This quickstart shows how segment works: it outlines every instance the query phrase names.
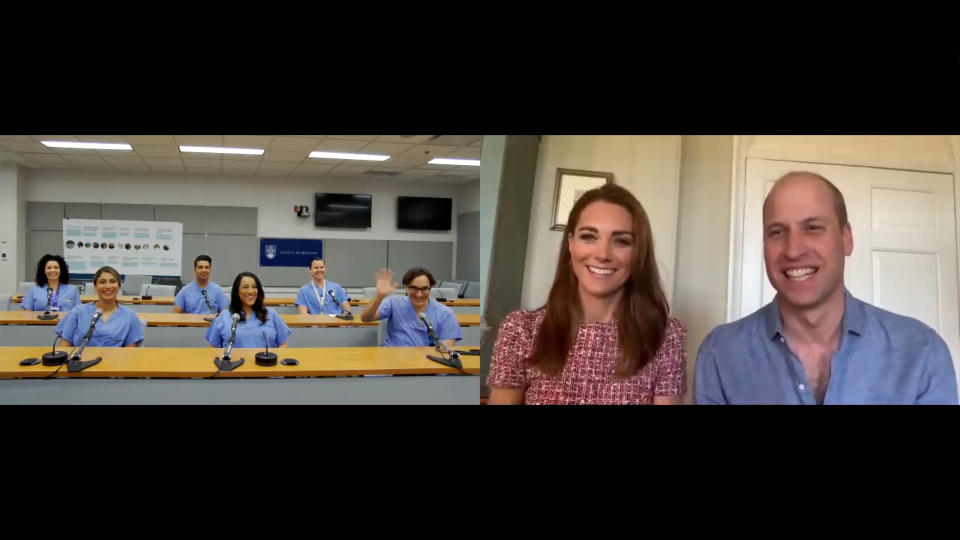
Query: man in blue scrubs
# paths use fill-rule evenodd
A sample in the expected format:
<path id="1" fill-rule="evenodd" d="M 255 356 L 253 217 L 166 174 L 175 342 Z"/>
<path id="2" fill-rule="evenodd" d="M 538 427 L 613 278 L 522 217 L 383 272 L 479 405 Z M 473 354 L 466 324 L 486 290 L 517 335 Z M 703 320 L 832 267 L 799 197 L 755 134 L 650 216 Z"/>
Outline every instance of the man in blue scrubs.
<path id="1" fill-rule="evenodd" d="M 311 261 L 310 266 L 311 281 L 302 287 L 298 292 L 295 302 L 299 314 L 303 315 L 310 314 L 323 314 L 336 315 L 350 313 L 350 306 L 346 292 L 338 283 L 325 279 L 325 264 L 322 258 L 316 257 Z"/>
<path id="2" fill-rule="evenodd" d="M 463 338 L 459 322 L 452 309 L 430 298 L 430 289 L 437 283 L 430 272 L 423 268 L 412 268 L 404 275 L 402 282 L 407 290 L 407 297 L 390 296 L 398 286 L 393 280 L 393 272 L 388 269 L 380 270 L 376 276 L 377 289 L 375 297 L 361 315 L 361 321 L 368 322 L 388 318 L 387 335 L 384 342 L 384 346 L 434 346 L 426 327 L 419 317 L 420 312 L 424 314 L 433 327 L 437 338 L 452 349 L 456 341 Z"/>
<path id="3" fill-rule="evenodd" d="M 695 397 L 698 404 L 955 404 L 959 403 L 954 366 L 944 340 L 932 329 L 919 321 L 878 308 L 853 297 L 844 287 L 844 258 L 852 253 L 853 237 L 841 192 L 823 176 L 808 172 L 792 172 L 779 179 L 766 197 L 763 209 L 764 258 L 768 277 L 777 294 L 773 301 L 744 319 L 715 328 L 704 340 L 699 350 L 695 372 Z"/>
<path id="4" fill-rule="evenodd" d="M 182 288 L 176 296 L 174 302 L 174 313 L 217 314 L 229 306 L 229 301 L 222 289 L 218 284 L 210 280 L 212 264 L 212 259 L 207 255 L 198 255 L 194 262 L 195 280 Z"/>

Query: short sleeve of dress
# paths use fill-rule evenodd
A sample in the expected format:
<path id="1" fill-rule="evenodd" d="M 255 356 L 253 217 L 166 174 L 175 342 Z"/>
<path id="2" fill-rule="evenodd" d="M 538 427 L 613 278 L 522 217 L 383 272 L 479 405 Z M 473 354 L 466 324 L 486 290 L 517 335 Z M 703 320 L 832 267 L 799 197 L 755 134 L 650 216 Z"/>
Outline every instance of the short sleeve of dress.
<path id="1" fill-rule="evenodd" d="M 686 376 L 686 328 L 678 318 L 669 317 L 664 340 L 657 354 L 656 360 L 658 368 L 654 396 L 665 396 L 678 397 L 684 395 Z"/>
<path id="2" fill-rule="evenodd" d="M 488 376 L 487 383 L 490 387 L 514 389 L 524 388 L 528 385 L 527 376 L 527 359 L 532 353 L 534 342 L 534 329 L 539 318 L 537 312 L 514 311 L 507 316 L 500 325 L 495 343 Z"/>

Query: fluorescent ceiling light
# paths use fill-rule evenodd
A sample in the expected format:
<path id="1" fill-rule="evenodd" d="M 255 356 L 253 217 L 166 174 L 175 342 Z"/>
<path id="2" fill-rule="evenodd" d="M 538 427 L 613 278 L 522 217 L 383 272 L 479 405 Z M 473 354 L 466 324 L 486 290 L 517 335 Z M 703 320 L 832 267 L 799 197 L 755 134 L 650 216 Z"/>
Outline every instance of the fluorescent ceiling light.
<path id="1" fill-rule="evenodd" d="M 242 148 L 220 147 L 196 146 L 189 146 L 179 145 L 180 152 L 210 153 L 227 154 L 262 155 L 264 153 L 264 149 L 254 148 Z"/>
<path id="2" fill-rule="evenodd" d="M 57 148 L 91 149 L 104 150 L 132 150 L 131 145 L 124 143 L 100 143 L 71 141 L 41 141 L 41 143 L 48 147 Z"/>
<path id="3" fill-rule="evenodd" d="M 480 160 L 463 159 L 441 158 L 435 158 L 428 162 L 428 164 L 445 165 L 459 165 L 480 166 Z"/>
<path id="4" fill-rule="evenodd" d="M 313 151 L 308 156 L 312 158 L 339 159 L 359 160 L 370 161 L 383 161 L 388 159 L 392 156 L 384 155 L 350 153 L 329 152 L 317 151 Z"/>

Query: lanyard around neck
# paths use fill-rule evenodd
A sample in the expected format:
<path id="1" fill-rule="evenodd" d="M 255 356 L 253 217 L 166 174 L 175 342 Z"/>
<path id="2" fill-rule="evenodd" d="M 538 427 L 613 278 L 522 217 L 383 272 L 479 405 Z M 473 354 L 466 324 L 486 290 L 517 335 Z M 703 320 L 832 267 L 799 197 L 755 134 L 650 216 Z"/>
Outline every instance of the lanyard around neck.
<path id="1" fill-rule="evenodd" d="M 311 279 L 311 285 L 313 286 L 313 290 L 322 309 L 326 296 L 326 294 L 318 294 L 317 289 L 315 282 Z M 321 288 L 321 292 L 323 292 L 323 288 L 325 288 L 325 278 Z"/>

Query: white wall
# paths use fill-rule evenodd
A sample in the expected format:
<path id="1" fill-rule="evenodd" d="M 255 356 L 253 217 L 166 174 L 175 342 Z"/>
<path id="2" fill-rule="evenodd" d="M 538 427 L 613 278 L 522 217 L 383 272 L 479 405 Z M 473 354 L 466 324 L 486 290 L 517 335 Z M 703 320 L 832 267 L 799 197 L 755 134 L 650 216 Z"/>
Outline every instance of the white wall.
<path id="1" fill-rule="evenodd" d="M 229 176 L 185 174 L 141 173 L 48 169 L 29 169 L 26 193 L 28 201 L 52 201 L 229 206 L 258 207 L 258 235 L 270 237 L 372 239 L 456 242 L 456 218 L 452 222 L 453 228 L 450 232 L 409 232 L 396 230 L 396 197 L 400 195 L 446 197 L 453 198 L 453 216 L 458 215 L 459 185 L 405 183 L 386 180 L 329 181 L 298 177 Z M 314 227 L 313 217 L 299 219 L 293 212 L 293 205 L 306 204 L 313 210 L 315 192 L 367 193 L 373 195 L 372 228 L 357 230 Z"/>
<path id="2" fill-rule="evenodd" d="M 541 142 L 534 188 L 534 205 L 531 216 L 521 304 L 524 309 L 533 309 L 544 305 L 554 277 L 563 232 L 551 230 L 557 167 L 614 173 L 614 181 L 630 190 L 640 201 L 649 217 L 653 233 L 655 252 L 668 299 L 672 297 L 676 243 L 681 136 L 544 136 Z"/>
<path id="3" fill-rule="evenodd" d="M 480 181 L 478 179 L 465 184 L 460 185 L 458 200 L 458 214 L 477 212 L 480 210 Z"/>
<path id="4" fill-rule="evenodd" d="M 18 209 L 21 205 L 22 195 L 20 191 L 22 184 L 20 176 L 22 170 L 16 163 L 1 163 L 0 168 L 0 252 L 6 256 L 0 256 L 0 295 L 15 294 L 19 277 L 18 266 L 18 253 L 23 250 L 22 241 L 22 224 L 18 224 Z"/>

